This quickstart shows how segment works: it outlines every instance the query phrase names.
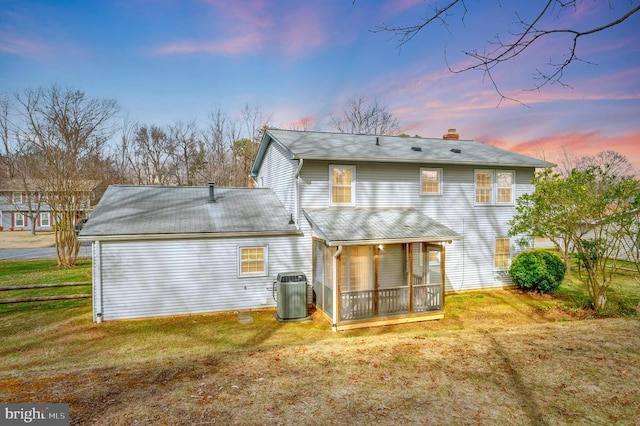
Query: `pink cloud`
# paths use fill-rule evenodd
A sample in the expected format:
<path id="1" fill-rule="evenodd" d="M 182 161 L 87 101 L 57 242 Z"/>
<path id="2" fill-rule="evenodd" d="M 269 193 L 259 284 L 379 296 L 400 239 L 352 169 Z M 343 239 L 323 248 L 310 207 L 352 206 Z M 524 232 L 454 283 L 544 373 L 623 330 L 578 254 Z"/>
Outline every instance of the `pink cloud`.
<path id="1" fill-rule="evenodd" d="M 307 7 L 292 12 L 286 15 L 283 20 L 283 32 L 280 36 L 279 43 L 284 45 L 286 51 L 293 53 L 304 52 L 309 48 L 321 45 L 325 40 L 325 33 L 322 24 L 322 18 L 319 13 L 315 8 Z"/>
<path id="2" fill-rule="evenodd" d="M 32 56 L 47 53 L 49 50 L 46 45 L 23 38 L 14 37 L 4 33 L 0 33 L 0 52 L 22 56 Z"/>
<path id="3" fill-rule="evenodd" d="M 317 122 L 317 118 L 312 116 L 308 116 L 306 117 L 302 117 L 295 120 L 288 124 L 287 128 L 294 130 L 308 130 L 312 129 L 312 126 Z"/>
<path id="4" fill-rule="evenodd" d="M 284 51 L 288 53 L 303 53 L 322 44 L 325 40 L 321 9 L 302 6 L 281 16 L 276 16 L 265 0 L 249 0 L 229 2 L 218 0 L 207 0 L 216 21 L 212 26 L 218 32 L 203 39 L 184 40 L 166 44 L 155 49 L 154 53 L 162 55 L 204 53 L 209 54 L 238 55 L 250 54 L 268 49 Z"/>
<path id="5" fill-rule="evenodd" d="M 488 138 L 482 141 L 489 144 L 523 154 L 538 157 L 545 157 L 547 161 L 559 162 L 561 154 L 565 150 L 580 157 L 595 155 L 603 151 L 612 150 L 625 155 L 627 160 L 640 172 L 640 132 L 635 131 L 616 135 L 608 135 L 597 132 L 578 133 L 578 132 L 554 135 L 550 135 L 518 142 L 508 142 L 501 139 L 494 139 Z"/>
<path id="6" fill-rule="evenodd" d="M 422 4 L 420 5 L 425 5 L 424 0 L 396 0 L 386 3 L 384 10 L 385 14 L 389 14 L 394 15 L 405 11 L 412 8 L 417 5 Z"/>
<path id="7" fill-rule="evenodd" d="M 254 51 L 259 48 L 263 44 L 264 40 L 258 33 L 246 33 L 235 37 L 218 41 L 185 41 L 168 44 L 157 49 L 154 53 L 162 55 L 185 54 L 200 53 L 229 55 L 250 52 Z"/>

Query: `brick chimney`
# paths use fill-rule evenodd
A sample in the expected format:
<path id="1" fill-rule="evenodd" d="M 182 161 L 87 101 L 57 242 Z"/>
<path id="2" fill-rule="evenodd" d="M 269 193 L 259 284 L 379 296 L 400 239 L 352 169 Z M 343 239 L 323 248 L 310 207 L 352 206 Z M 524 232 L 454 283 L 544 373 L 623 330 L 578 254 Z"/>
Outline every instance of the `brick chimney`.
<path id="1" fill-rule="evenodd" d="M 446 140 L 457 140 L 459 139 L 459 135 L 460 134 L 456 133 L 456 129 L 448 129 L 448 133 L 444 135 L 443 136 L 442 138 Z"/>

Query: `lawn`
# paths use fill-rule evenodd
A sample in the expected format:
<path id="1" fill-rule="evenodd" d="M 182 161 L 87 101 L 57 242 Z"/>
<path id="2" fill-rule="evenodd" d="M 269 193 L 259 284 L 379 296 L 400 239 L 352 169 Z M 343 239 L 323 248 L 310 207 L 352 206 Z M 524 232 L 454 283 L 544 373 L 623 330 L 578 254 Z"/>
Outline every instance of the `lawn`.
<path id="1" fill-rule="evenodd" d="M 557 296 L 528 294 L 513 290 L 468 293 L 447 296 L 445 320 L 332 333 L 329 324 L 316 312 L 310 322 L 278 324 L 271 311 L 252 311 L 253 323 L 242 324 L 234 313 L 92 323 L 90 300 L 35 303 L 29 309 L 17 308 L 0 313 L 0 402 L 69 402 L 72 424 L 122 425 L 139 424 L 506 424 L 639 424 L 640 388 L 640 322 L 630 308 L 637 304 L 640 289 L 632 286 L 633 277 L 621 277 L 608 298 L 615 306 L 604 319 L 586 309 L 576 283 L 563 284 Z M 0 263 L 0 281 L 9 275 Z"/>

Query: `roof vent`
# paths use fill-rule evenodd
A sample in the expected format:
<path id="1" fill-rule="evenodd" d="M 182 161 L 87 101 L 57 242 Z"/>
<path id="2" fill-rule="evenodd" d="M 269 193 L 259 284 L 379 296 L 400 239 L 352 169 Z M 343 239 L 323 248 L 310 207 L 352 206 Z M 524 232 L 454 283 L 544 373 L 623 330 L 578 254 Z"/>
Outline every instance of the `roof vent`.
<path id="1" fill-rule="evenodd" d="M 421 147 L 413 146 L 412 145 L 411 150 L 416 151 L 422 151 L 422 148 Z"/>
<path id="2" fill-rule="evenodd" d="M 450 151 L 454 153 L 459 154 L 462 152 L 461 149 L 457 148 L 452 148 Z"/>
<path id="3" fill-rule="evenodd" d="M 209 189 L 209 197 L 208 202 L 210 203 L 214 203 L 215 201 L 215 184 L 214 182 L 210 182 L 208 183 Z"/>

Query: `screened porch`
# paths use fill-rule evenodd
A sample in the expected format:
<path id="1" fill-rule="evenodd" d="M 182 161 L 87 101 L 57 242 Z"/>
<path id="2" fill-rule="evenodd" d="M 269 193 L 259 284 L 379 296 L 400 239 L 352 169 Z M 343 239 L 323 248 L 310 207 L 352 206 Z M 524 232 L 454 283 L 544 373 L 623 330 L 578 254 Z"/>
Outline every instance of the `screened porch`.
<path id="1" fill-rule="evenodd" d="M 314 240 L 314 261 L 313 276 L 315 300 L 317 308 L 333 321 L 335 330 L 377 325 L 443 318 L 444 303 L 445 251 L 441 243 L 402 243 L 330 247 L 320 240 Z"/>

